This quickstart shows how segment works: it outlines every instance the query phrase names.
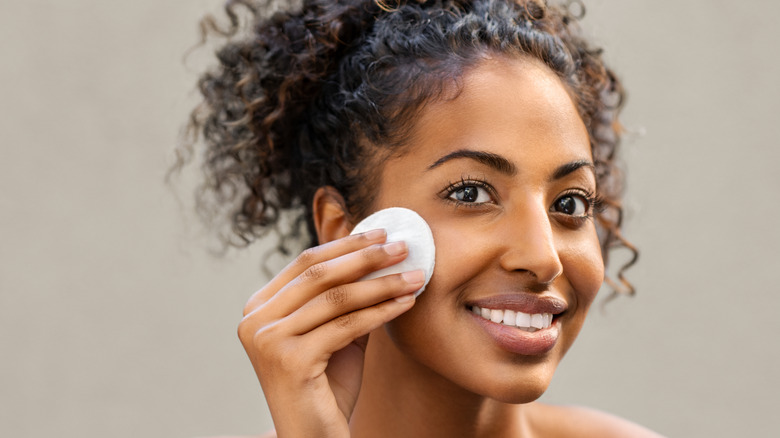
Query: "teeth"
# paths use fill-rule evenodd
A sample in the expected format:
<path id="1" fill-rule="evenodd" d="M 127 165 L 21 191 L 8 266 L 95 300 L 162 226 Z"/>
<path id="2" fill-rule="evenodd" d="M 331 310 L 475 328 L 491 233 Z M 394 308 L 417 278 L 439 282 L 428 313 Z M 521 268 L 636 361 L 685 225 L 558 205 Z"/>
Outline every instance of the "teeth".
<path id="1" fill-rule="evenodd" d="M 505 325 L 511 326 L 515 326 L 516 322 L 516 318 L 517 312 L 510 310 L 505 310 L 504 312 L 504 316 L 502 322 Z"/>
<path id="2" fill-rule="evenodd" d="M 504 325 L 516 327 L 528 331 L 534 331 L 549 328 L 552 323 L 553 315 L 549 313 L 534 314 L 530 314 L 508 310 L 493 309 L 481 308 L 477 306 L 472 306 L 471 311 L 475 314 L 480 316 L 495 323 L 500 323 Z"/>
<path id="3" fill-rule="evenodd" d="M 526 313 L 521 312 L 517 312 L 516 321 L 515 325 L 519 327 L 530 328 L 531 326 L 531 315 Z"/>

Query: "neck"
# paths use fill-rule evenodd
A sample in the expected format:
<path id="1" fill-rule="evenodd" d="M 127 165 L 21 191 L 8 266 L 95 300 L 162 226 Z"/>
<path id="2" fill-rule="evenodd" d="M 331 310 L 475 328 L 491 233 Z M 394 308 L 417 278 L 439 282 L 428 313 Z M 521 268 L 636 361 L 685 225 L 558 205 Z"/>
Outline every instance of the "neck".
<path id="1" fill-rule="evenodd" d="M 511 405 L 492 400 L 460 387 L 398 350 L 382 327 L 371 334 L 367 348 L 361 392 L 350 423 L 353 437 L 391 437 L 408 436 L 443 437 L 462 436 L 481 437 L 526 436 L 522 405 Z"/>

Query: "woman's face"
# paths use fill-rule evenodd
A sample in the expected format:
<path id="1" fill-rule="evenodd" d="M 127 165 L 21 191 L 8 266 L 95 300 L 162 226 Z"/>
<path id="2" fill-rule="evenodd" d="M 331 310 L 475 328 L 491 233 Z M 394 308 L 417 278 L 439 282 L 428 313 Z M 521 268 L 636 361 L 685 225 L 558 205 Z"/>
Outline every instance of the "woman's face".
<path id="1" fill-rule="evenodd" d="M 534 401 L 547 387 L 557 365 L 575 339 L 604 277 L 604 268 L 593 219 L 596 185 L 587 131 L 564 85 L 552 71 L 534 60 L 497 57 L 482 62 L 464 75 L 461 92 L 455 97 L 426 105 L 416 122 L 408 151 L 385 162 L 374 208 L 398 206 L 415 210 L 431 225 L 436 245 L 436 264 L 432 280 L 413 308 L 372 335 L 372 340 L 396 356 L 386 364 L 435 374 L 469 391 L 509 403 Z M 546 328 L 522 329 L 530 324 Z"/>

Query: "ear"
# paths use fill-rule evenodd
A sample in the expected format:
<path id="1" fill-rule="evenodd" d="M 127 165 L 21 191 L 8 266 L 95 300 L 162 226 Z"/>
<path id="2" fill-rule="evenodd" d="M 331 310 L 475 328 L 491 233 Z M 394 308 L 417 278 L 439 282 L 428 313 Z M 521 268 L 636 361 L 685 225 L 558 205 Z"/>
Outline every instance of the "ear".
<path id="1" fill-rule="evenodd" d="M 330 186 L 325 186 L 317 189 L 313 198 L 312 204 L 313 218 L 319 244 L 326 243 L 349 235 L 351 227 L 346 210 L 345 202 L 341 194 L 334 188 Z"/>

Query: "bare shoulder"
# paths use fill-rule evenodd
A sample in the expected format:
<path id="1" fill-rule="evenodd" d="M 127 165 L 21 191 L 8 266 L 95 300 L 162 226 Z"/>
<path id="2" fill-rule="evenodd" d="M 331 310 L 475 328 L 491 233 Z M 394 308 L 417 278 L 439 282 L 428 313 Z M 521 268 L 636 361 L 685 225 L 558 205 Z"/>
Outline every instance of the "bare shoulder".
<path id="1" fill-rule="evenodd" d="M 619 438 L 627 437 L 638 438 L 663 438 L 662 436 L 646 428 L 627 420 L 598 410 L 575 406 L 559 406 L 537 403 L 531 403 L 532 408 L 528 419 L 533 429 L 544 432 L 542 436 L 559 437 L 580 437 Z"/>
<path id="2" fill-rule="evenodd" d="M 270 431 L 260 435 L 243 435 L 239 436 L 235 435 L 222 435 L 218 436 L 202 437 L 205 438 L 276 438 L 276 433 L 274 429 Z"/>

